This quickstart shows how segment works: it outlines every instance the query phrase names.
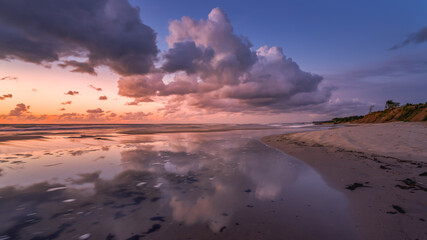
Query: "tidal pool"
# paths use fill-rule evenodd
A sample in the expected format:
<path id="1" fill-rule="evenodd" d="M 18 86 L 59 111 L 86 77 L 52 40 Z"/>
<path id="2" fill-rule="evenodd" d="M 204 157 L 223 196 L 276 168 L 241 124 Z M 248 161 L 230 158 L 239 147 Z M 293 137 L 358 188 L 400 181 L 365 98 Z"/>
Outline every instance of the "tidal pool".
<path id="1" fill-rule="evenodd" d="M 8 141 L 0 143 L 0 239 L 229 239 L 352 239 L 354 231 L 348 213 L 348 202 L 343 194 L 329 187 L 314 170 L 302 162 L 263 144 L 259 140 L 262 136 L 297 131 L 289 126 L 276 129 L 196 132 L 170 132 L 154 134 L 125 134 L 118 128 L 110 129 L 70 130 L 46 134 L 40 139 Z"/>

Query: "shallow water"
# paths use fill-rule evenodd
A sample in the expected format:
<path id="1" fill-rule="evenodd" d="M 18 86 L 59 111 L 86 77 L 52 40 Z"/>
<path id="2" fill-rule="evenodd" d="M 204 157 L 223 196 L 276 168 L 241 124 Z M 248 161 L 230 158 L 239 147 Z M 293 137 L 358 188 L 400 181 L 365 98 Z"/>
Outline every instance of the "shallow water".
<path id="1" fill-rule="evenodd" d="M 297 129 L 292 126 L 273 126 L 277 129 L 187 132 L 147 134 L 124 134 L 121 126 L 113 128 L 57 129 L 32 129 L 32 134 L 44 134 L 45 138 L 29 140 L 7 141 L 0 144 L 0 239 L 121 239 L 326 239 L 352 239 L 353 230 L 348 216 L 347 201 L 343 195 L 328 186 L 314 170 L 300 161 L 267 146 L 259 141 L 262 136 L 297 131 L 314 129 L 315 127 Z"/>

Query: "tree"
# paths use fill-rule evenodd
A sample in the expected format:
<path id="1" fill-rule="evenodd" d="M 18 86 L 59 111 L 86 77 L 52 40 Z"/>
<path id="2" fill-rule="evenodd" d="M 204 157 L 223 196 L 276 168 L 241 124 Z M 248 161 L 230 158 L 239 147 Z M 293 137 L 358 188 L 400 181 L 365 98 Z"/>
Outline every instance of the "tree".
<path id="1" fill-rule="evenodd" d="M 386 103 L 385 109 L 392 109 L 396 108 L 400 106 L 400 103 L 399 102 L 395 102 L 392 100 L 387 100 Z"/>
<path id="2" fill-rule="evenodd" d="M 372 111 L 375 105 L 371 105 L 369 109 L 369 113 L 372 113 Z"/>

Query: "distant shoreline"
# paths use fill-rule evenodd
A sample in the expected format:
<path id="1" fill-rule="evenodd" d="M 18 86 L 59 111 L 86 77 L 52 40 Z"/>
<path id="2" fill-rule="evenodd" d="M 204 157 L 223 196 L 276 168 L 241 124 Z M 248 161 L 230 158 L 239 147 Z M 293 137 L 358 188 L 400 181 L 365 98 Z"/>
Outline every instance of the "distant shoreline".
<path id="1" fill-rule="evenodd" d="M 344 193 L 350 201 L 350 211 L 355 227 L 360 230 L 360 239 L 423 239 L 427 234 L 427 206 L 425 202 L 427 198 L 427 150 L 427 123 L 423 122 L 412 123 L 394 122 L 392 123 L 355 125 L 350 127 L 308 132 L 269 136 L 262 138 L 263 143 L 278 149 L 307 163 L 319 172 L 328 184 L 339 191 Z"/>

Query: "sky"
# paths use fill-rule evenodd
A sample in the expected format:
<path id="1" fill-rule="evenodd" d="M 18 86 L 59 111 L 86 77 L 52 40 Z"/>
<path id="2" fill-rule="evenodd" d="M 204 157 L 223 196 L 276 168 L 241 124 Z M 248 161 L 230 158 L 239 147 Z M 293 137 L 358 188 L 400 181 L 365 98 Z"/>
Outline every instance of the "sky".
<path id="1" fill-rule="evenodd" d="M 372 104 L 375 110 L 382 110 L 386 100 L 391 99 L 403 103 L 427 102 L 427 2 L 422 0 L 406 1 L 318 1 L 314 0 L 290 1 L 206 1 L 102 0 L 98 1 L 70 0 L 60 1 L 0 0 L 0 123 L 264 123 L 326 120 L 334 117 L 366 114 Z"/>

